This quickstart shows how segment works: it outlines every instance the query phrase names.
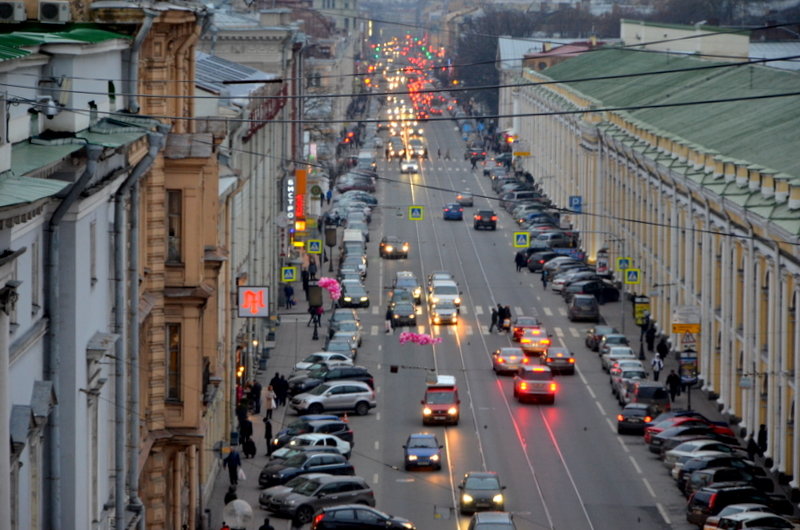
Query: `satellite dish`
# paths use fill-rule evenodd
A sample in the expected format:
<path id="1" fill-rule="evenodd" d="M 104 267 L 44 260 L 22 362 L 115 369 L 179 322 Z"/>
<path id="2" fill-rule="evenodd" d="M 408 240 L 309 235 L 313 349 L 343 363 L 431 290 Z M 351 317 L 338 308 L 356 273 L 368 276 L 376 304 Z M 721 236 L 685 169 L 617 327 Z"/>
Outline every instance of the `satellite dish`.
<path id="1" fill-rule="evenodd" d="M 223 510 L 223 520 L 230 526 L 231 530 L 246 530 L 253 519 L 253 511 L 251 506 L 246 501 L 239 499 L 232 501 L 225 506 Z"/>

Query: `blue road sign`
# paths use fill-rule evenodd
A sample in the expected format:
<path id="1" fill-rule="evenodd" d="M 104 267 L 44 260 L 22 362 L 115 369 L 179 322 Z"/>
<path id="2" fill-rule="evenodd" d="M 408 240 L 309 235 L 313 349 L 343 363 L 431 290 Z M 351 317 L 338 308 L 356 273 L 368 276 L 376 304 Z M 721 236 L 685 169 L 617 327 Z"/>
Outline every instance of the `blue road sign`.
<path id="1" fill-rule="evenodd" d="M 625 271 L 625 284 L 641 284 L 640 269 L 632 268 Z"/>
<path id="2" fill-rule="evenodd" d="M 514 248 L 527 248 L 530 243 L 530 234 L 527 232 L 514 232 Z"/>
<path id="3" fill-rule="evenodd" d="M 297 267 L 291 266 L 281 267 L 281 277 L 283 282 L 292 282 L 297 281 Z"/>
<path id="4" fill-rule="evenodd" d="M 311 254 L 322 254 L 322 240 L 307 240 L 307 252 Z"/>
<path id="5" fill-rule="evenodd" d="M 578 213 L 582 213 L 582 196 L 569 196 L 569 209 L 573 212 Z"/>
<path id="6" fill-rule="evenodd" d="M 483 131 L 485 127 L 484 123 L 482 122 L 478 122 L 477 125 L 477 130 L 479 131 Z"/>

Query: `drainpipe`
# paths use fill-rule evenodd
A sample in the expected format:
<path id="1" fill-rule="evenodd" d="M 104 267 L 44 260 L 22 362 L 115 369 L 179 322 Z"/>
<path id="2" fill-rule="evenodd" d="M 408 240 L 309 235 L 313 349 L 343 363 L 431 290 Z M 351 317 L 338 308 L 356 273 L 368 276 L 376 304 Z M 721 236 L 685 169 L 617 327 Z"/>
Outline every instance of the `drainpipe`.
<path id="1" fill-rule="evenodd" d="M 127 76 L 125 83 L 127 86 L 124 91 L 127 101 L 126 110 L 132 114 L 138 113 L 140 109 L 137 96 L 138 90 L 138 85 L 139 53 L 142 46 L 152 27 L 155 18 L 160 13 L 149 9 L 143 9 L 145 18 L 130 48 L 127 53 L 127 65 L 128 69 Z"/>
<path id="2" fill-rule="evenodd" d="M 138 495 L 139 461 L 139 419 L 140 415 L 139 382 L 139 337 L 138 314 L 139 287 L 138 274 L 138 182 L 150 169 L 163 145 L 168 126 L 160 125 L 158 133 L 148 133 L 149 150 L 146 156 L 141 159 L 114 195 L 115 281 L 115 304 L 114 327 L 118 336 L 115 349 L 115 400 L 116 404 L 115 425 L 115 508 L 116 528 L 125 528 L 125 480 L 126 440 L 125 418 L 129 421 L 130 442 L 127 446 L 129 467 L 128 472 L 129 509 L 136 515 L 138 528 L 143 528 L 144 516 L 144 507 Z M 126 232 L 125 215 L 125 197 L 130 192 L 130 203 L 128 245 L 124 245 Z M 130 384 L 129 403 L 126 403 L 126 356 L 130 363 Z M 123 273 L 125 265 L 125 250 L 127 246 L 128 252 L 128 265 L 127 275 Z M 125 297 L 126 280 L 128 287 L 128 298 Z M 125 324 L 127 300 L 127 330 Z"/>
<path id="3" fill-rule="evenodd" d="M 44 378 L 52 382 L 55 395 L 60 396 L 60 329 L 62 319 L 58 305 L 60 261 L 59 234 L 59 225 L 70 208 L 78 199 L 80 195 L 88 186 L 96 174 L 98 160 L 103 151 L 102 146 L 87 144 L 87 161 L 85 171 L 71 187 L 51 217 L 47 229 L 45 275 L 46 288 L 45 313 L 50 321 L 46 336 L 46 345 L 44 361 Z M 61 441 L 60 406 L 57 402 L 53 407 L 47 426 L 47 439 L 49 443 L 46 455 L 46 496 L 48 505 L 45 511 L 49 516 L 47 527 L 53 529 L 60 529 L 64 523 L 61 517 Z"/>

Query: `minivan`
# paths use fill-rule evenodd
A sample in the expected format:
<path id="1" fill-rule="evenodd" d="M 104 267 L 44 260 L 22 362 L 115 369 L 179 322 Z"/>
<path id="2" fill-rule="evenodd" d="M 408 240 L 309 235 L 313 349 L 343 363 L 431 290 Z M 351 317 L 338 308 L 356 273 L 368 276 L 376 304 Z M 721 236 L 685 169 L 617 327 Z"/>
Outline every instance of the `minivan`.
<path id="1" fill-rule="evenodd" d="M 599 304 L 593 295 L 577 294 L 570 299 L 567 308 L 568 317 L 570 321 L 584 320 L 596 322 L 599 322 L 600 318 Z"/>

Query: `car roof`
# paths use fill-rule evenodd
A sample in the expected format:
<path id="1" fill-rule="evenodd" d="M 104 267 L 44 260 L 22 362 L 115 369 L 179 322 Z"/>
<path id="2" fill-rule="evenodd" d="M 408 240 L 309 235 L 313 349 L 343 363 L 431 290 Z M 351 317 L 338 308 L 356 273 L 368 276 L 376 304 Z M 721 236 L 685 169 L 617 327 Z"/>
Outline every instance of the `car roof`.
<path id="1" fill-rule="evenodd" d="M 581 293 L 573 295 L 573 300 L 584 299 L 588 299 L 593 300 L 596 298 L 592 295 L 588 294 L 579 294 Z"/>
<path id="2" fill-rule="evenodd" d="M 505 346 L 507 347 L 502 347 L 497 350 L 501 352 L 516 353 L 522 354 L 523 350 L 519 347 L 513 346 Z"/>
<path id="3" fill-rule="evenodd" d="M 511 513 L 506 512 L 492 511 L 486 511 L 484 512 L 478 512 L 474 514 L 473 519 L 475 522 L 486 523 L 500 523 L 509 522 L 513 521 L 513 517 Z"/>
<path id="4" fill-rule="evenodd" d="M 627 403 L 623 409 L 624 410 L 628 410 L 637 409 L 646 410 L 651 408 L 653 404 L 639 403 Z"/>
<path id="5" fill-rule="evenodd" d="M 420 432 L 416 433 L 411 433 L 408 438 L 417 438 L 432 439 L 436 439 L 436 435 L 434 433 L 426 432 Z"/>
<path id="6" fill-rule="evenodd" d="M 416 279 L 416 275 L 413 272 L 409 271 L 397 271 L 395 274 L 396 278 L 412 278 Z"/>
<path id="7" fill-rule="evenodd" d="M 485 478 L 499 478 L 498 472 L 493 471 L 470 471 L 464 474 L 465 478 L 469 476 L 470 477 Z"/>

